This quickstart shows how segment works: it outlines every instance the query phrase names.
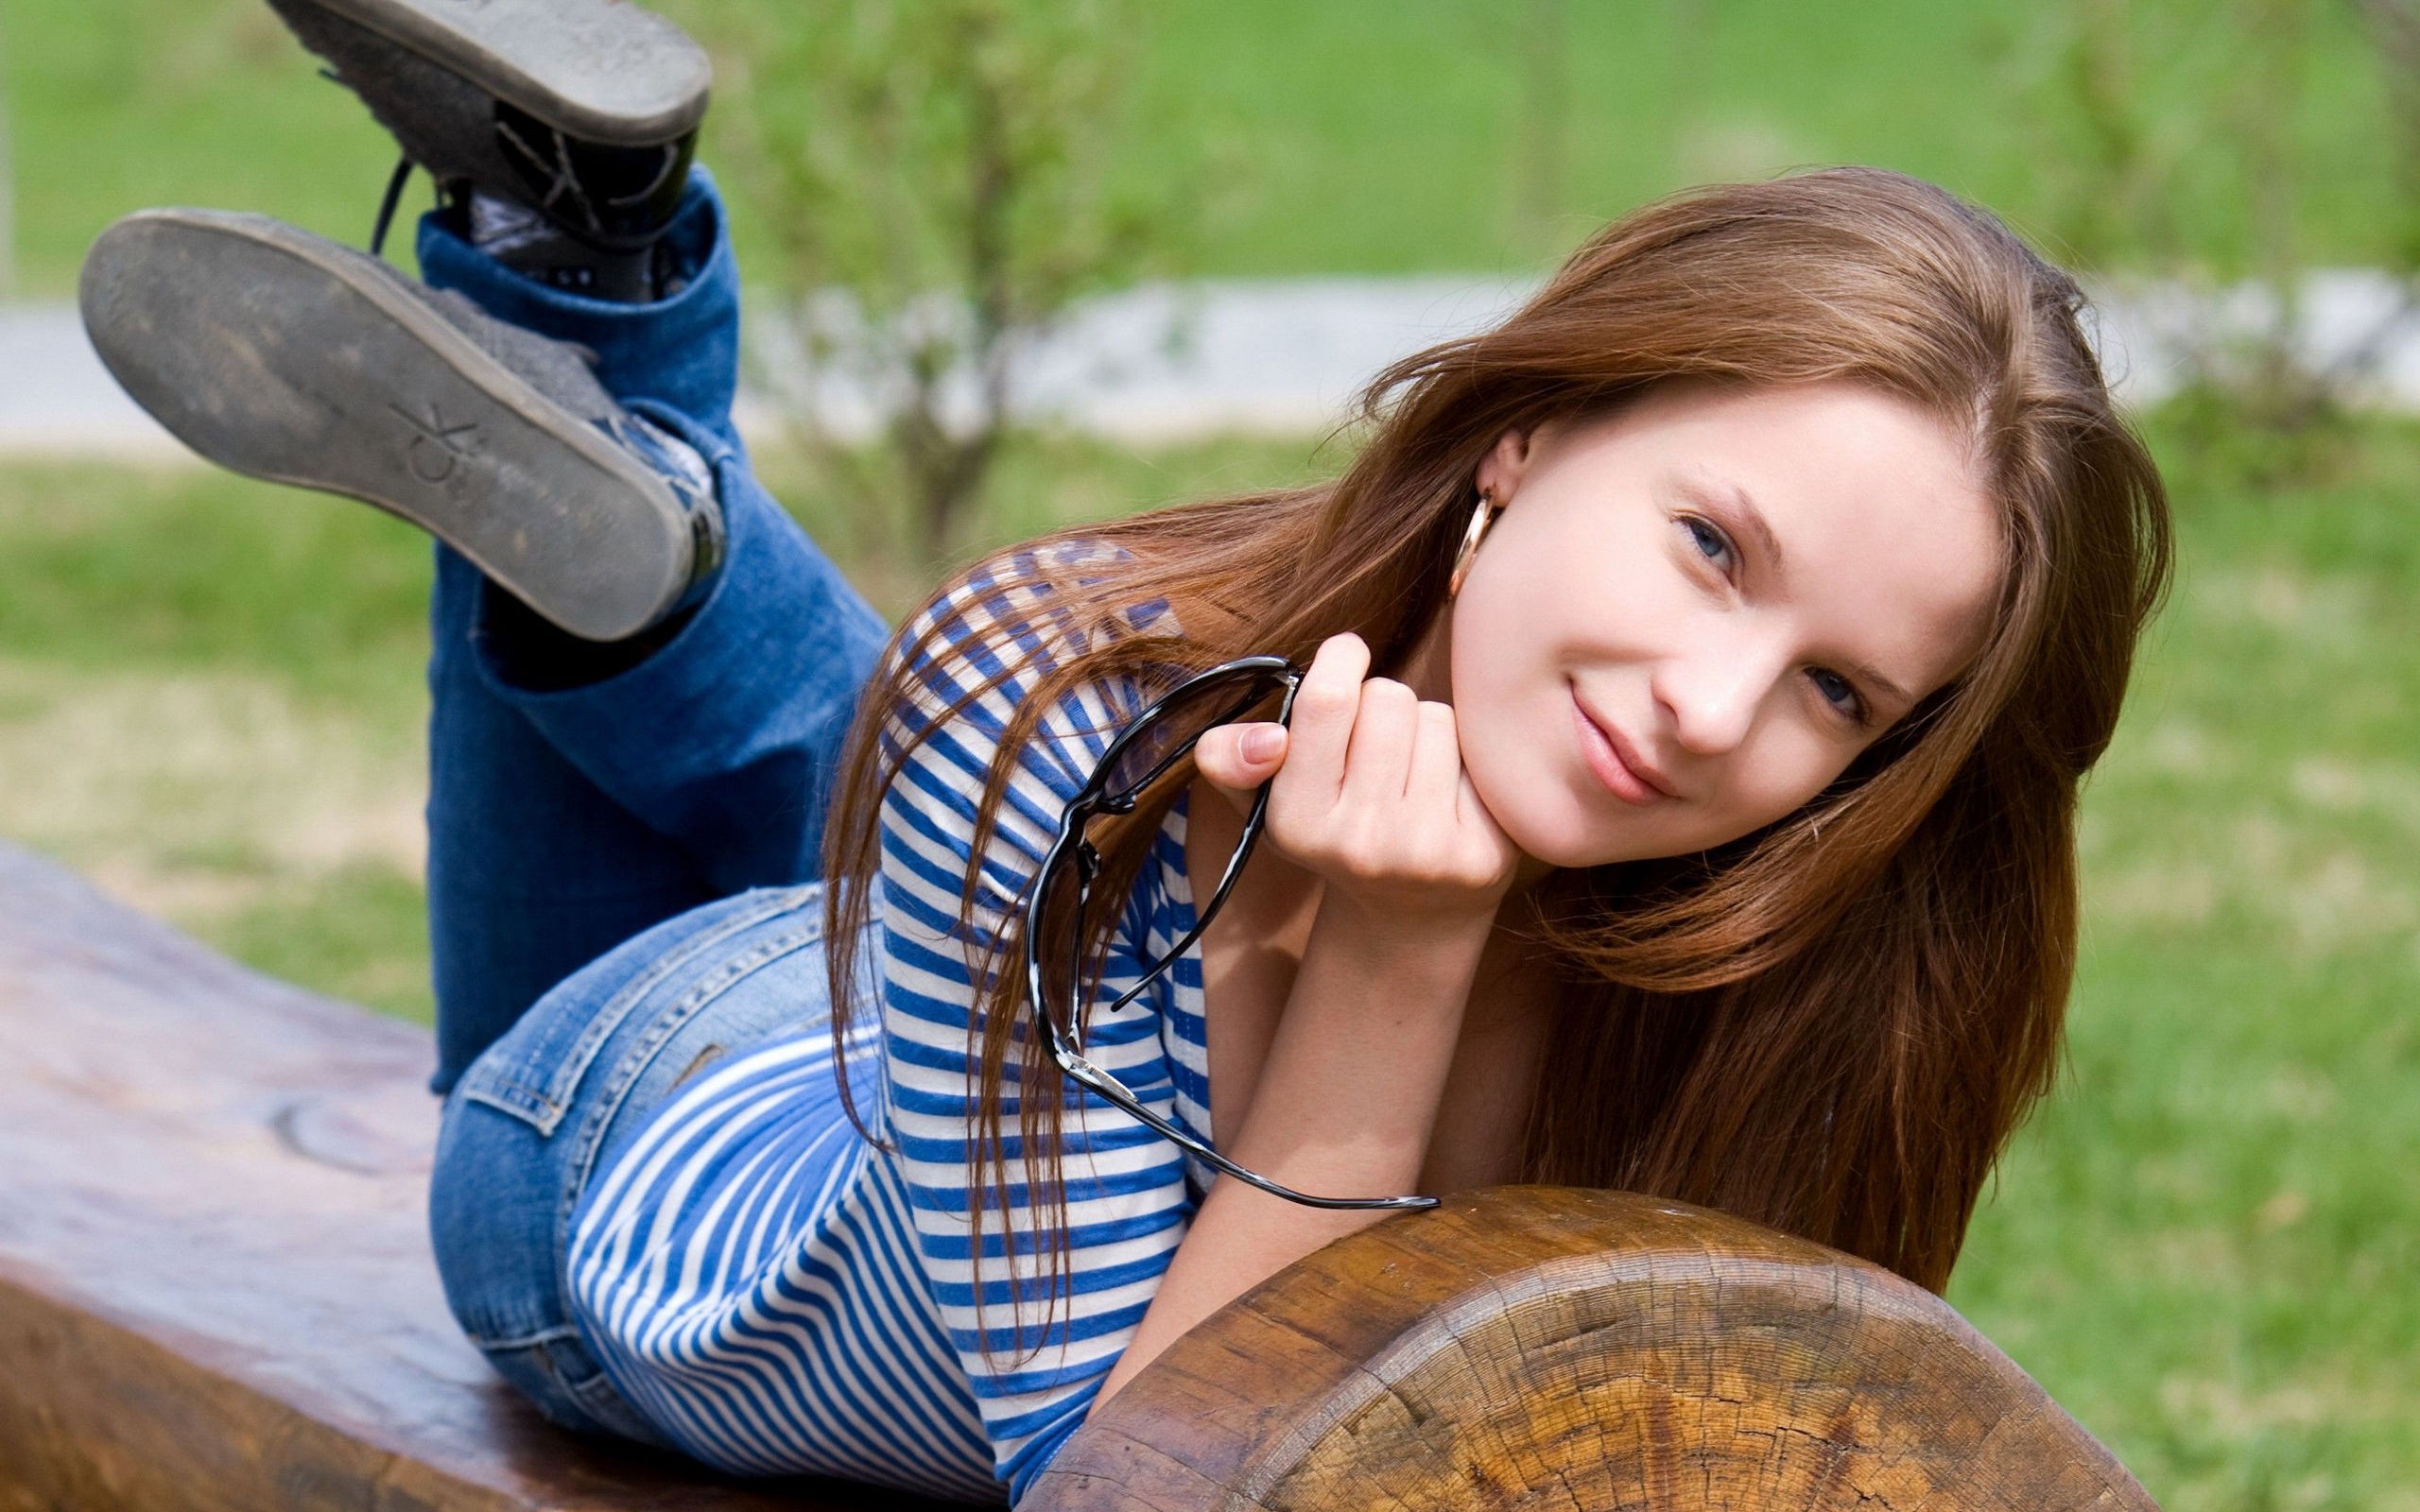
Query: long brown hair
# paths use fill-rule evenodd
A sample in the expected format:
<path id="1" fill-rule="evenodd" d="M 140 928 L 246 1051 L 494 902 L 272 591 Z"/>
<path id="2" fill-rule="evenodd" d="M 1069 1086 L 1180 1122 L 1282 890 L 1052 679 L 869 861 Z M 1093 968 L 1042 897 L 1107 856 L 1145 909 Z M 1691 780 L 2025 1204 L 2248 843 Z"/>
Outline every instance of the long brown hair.
<path id="1" fill-rule="evenodd" d="M 1017 746 L 1064 692 L 1268 651 L 1304 661 L 1332 633 L 1358 631 L 1381 670 L 1398 667 L 1443 604 L 1478 461 L 1505 430 L 1595 414 L 1675 381 L 1768 387 L 1849 380 L 1912 402 L 1963 436 L 2003 522 L 2005 569 L 1987 643 L 1968 671 L 1904 719 L 1801 812 L 1705 854 L 1556 873 L 1535 890 L 1532 928 L 1564 982 L 1528 1117 L 1522 1178 L 1642 1191 L 1721 1209 L 1863 1256 L 1935 1291 L 1945 1287 L 1991 1163 L 2055 1073 L 2078 931 L 2074 827 L 2079 782 L 2112 737 L 2136 639 L 2166 586 L 2170 550 L 2165 490 L 2148 452 L 2117 413 L 2081 326 L 2083 295 L 1993 216 L 1926 182 L 1878 169 L 1841 168 L 1689 191 L 1630 213 L 1581 246 L 1537 296 L 1494 329 L 1409 357 L 1378 376 L 1363 399 L 1370 440 L 1334 484 L 1183 506 L 1060 533 L 1043 544 L 1105 541 L 1131 555 L 1054 573 L 1049 551 L 1017 557 L 1046 611 L 1028 627 L 1039 660 L 1011 656 L 1002 671 L 1042 672 L 1012 714 L 979 810 L 977 852 L 989 841 Z M 836 1034 L 845 1034 L 879 847 L 878 802 L 913 743 L 895 739 L 907 669 L 942 633 L 930 623 L 896 645 L 861 704 L 838 782 L 825 850 Z M 970 1194 L 977 1228 L 1011 1182 L 1000 1110 L 1007 1057 L 1021 1057 L 1020 1180 L 1059 1193 L 1053 1139 L 1063 1089 L 1021 1022 L 1015 933 L 976 929 L 977 878 L 968 877 L 959 925 L 996 952 L 979 965 L 980 1114 L 968 1137 L 991 1192 Z M 1106 844 L 1113 883 L 1138 875 L 1157 825 L 1151 812 Z M 1132 605 L 1163 599 L 1184 634 L 1107 633 Z M 1076 921 L 1097 952 L 1106 922 Z"/>

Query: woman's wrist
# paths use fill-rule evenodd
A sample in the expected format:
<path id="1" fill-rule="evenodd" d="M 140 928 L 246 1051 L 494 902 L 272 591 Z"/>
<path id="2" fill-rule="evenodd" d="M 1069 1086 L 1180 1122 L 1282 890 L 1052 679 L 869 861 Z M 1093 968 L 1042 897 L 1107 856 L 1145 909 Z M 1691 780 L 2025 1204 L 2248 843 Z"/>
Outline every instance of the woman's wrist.
<path id="1" fill-rule="evenodd" d="M 1461 1019 L 1486 937 L 1486 925 L 1409 935 L 1392 919 L 1330 898 L 1322 902 L 1233 1152 L 1240 1160 L 1289 1184 L 1356 1194 L 1391 1194 L 1416 1179 L 1461 1032 Z"/>
<path id="2" fill-rule="evenodd" d="M 1300 1190 L 1340 1195 L 1390 1196 L 1411 1193 L 1417 1185 L 1494 914 L 1406 916 L 1341 894 L 1327 887 L 1240 1128 L 1222 1147 L 1249 1168 Z M 1112 1394 L 1185 1329 L 1286 1264 L 1381 1217 L 1378 1211 L 1323 1210 L 1295 1204 L 1222 1177 L 1195 1219 L 1133 1341 L 1102 1385 L 1101 1399 Z"/>
<path id="3" fill-rule="evenodd" d="M 1474 966 L 1495 924 L 1501 897 L 1474 895 L 1465 902 L 1414 907 L 1396 900 L 1363 896 L 1330 884 L 1324 890 L 1305 958 L 1325 939 L 1327 950 L 1361 957 L 1368 966 L 1392 975 L 1414 976 L 1431 972 L 1447 972 Z"/>

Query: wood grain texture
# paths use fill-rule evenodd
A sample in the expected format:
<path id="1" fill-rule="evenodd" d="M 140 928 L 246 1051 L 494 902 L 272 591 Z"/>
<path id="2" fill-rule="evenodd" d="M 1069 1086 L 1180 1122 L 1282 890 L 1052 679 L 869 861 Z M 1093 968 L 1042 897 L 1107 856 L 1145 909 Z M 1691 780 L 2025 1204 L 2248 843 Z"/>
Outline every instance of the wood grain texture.
<path id="1" fill-rule="evenodd" d="M 735 1484 L 677 1457 L 580 1438 L 548 1425 L 492 1374 L 446 1313 L 424 1231 L 425 1180 L 438 1105 L 424 1086 L 434 1057 L 426 1031 L 275 984 L 100 898 L 61 869 L 0 846 L 0 1512 L 279 1512 L 283 1509 L 611 1509 L 678 1506 L 684 1512 L 852 1512 L 925 1504 L 836 1483 Z"/>
<path id="2" fill-rule="evenodd" d="M 271 983 L 101 899 L 61 870 L 0 846 L 0 1510 L 496 1512 L 676 1506 L 687 1512 L 908 1508 L 923 1503 L 835 1483 L 735 1484 L 674 1457 L 575 1437 L 549 1427 L 490 1373 L 446 1314 L 422 1225 L 436 1106 L 421 1085 L 433 1057 L 426 1032 Z M 1508 1187 L 1390 1220 L 1304 1260 L 1205 1321 L 1094 1415 L 1022 1505 L 1070 1512 L 1237 1512 L 1250 1508 L 1707 1508 L 2134 1512 L 2152 1503 L 2089 1435 L 1937 1298 L 1847 1257 L 1717 1214 L 1618 1194 Z"/>
<path id="3" fill-rule="evenodd" d="M 1197 1327 L 1096 1413 L 1021 1504 L 1021 1512 L 1238 1512 L 1242 1509 L 1700 1509 L 1893 1512 L 2156 1512 L 2152 1501 L 2106 1451 L 1942 1300 L 1866 1263 L 1721 1214 L 1625 1194 L 1513 1186 L 1454 1197 L 1439 1211 L 1393 1216 L 1290 1267 Z"/>

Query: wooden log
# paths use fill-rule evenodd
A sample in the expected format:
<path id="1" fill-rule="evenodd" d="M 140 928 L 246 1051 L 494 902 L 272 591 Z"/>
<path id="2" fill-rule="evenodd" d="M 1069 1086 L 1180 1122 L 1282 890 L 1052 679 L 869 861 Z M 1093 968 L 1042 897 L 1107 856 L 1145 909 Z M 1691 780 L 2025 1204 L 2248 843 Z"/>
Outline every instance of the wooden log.
<path id="1" fill-rule="evenodd" d="M 1301 1261 L 1200 1324 L 1096 1412 L 1020 1504 L 1020 1512 L 1177 1512 L 1298 1509 L 1700 1509 L 1892 1512 L 2156 1512 L 2151 1500 L 2111 1455 L 2015 1366 L 1935 1297 L 1872 1264 L 1715 1212 L 1626 1194 L 1512 1186 L 1451 1198 L 1440 1211 L 1392 1217 Z"/>
<path id="2" fill-rule="evenodd" d="M 735 1484 L 681 1458 L 578 1437 L 548 1425 L 491 1372 L 447 1314 L 424 1232 L 425 1180 L 438 1105 L 423 1085 L 434 1059 L 426 1031 L 268 981 L 103 899 L 58 868 L 0 846 L 0 1512 L 362 1508 L 389 1512 L 679 1507 L 684 1512 L 853 1512 L 925 1504 L 835 1482 Z"/>
<path id="3" fill-rule="evenodd" d="M 833 1483 L 735 1484 L 670 1456 L 578 1438 L 549 1427 L 490 1373 L 446 1315 L 422 1226 L 435 1106 L 420 1085 L 432 1057 L 426 1032 L 267 981 L 100 898 L 59 868 L 0 846 L 0 1511 L 366 1508 L 383 1512 L 679 1506 L 688 1512 L 908 1508 L 912 1500 Z M 1517 1187 L 1456 1198 L 1439 1212 L 1393 1218 L 1303 1261 L 1210 1318 L 1142 1373 L 1076 1435 L 1024 1506 L 1132 1512 L 1321 1506 L 1610 1508 L 2151 1509 L 2151 1502 L 2083 1430 L 1939 1300 L 1859 1262 L 1720 1215 L 1623 1194 Z"/>

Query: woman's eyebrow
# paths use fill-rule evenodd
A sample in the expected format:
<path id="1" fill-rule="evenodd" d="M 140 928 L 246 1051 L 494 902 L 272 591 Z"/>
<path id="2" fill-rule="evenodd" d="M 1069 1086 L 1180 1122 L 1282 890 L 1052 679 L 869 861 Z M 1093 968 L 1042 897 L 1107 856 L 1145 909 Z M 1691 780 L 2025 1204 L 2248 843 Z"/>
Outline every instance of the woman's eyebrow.
<path id="1" fill-rule="evenodd" d="M 1862 679 L 1886 697 L 1903 708 L 1912 708 L 1916 700 L 1913 696 L 1876 669 L 1869 662 L 1858 662 L 1845 669 L 1852 678 Z"/>

